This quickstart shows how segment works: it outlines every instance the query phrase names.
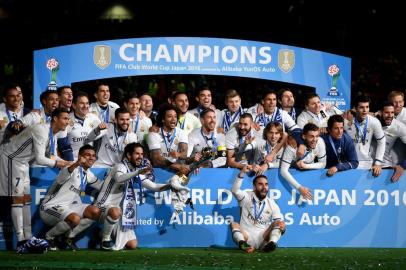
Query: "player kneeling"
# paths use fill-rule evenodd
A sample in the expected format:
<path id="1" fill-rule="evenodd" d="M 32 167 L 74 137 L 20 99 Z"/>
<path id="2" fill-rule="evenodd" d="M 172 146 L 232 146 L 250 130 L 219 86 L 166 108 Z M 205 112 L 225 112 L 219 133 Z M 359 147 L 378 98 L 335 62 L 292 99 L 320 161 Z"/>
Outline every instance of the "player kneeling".
<path id="1" fill-rule="evenodd" d="M 268 181 L 266 176 L 262 175 L 256 176 L 253 181 L 253 191 L 244 191 L 240 189 L 244 175 L 251 169 L 250 164 L 242 168 L 233 185 L 232 192 L 238 201 L 241 209 L 241 215 L 240 224 L 234 222 L 230 223 L 233 239 L 238 245 L 240 249 L 248 253 L 252 253 L 255 249 L 267 252 L 272 251 L 276 249 L 278 240 L 285 231 L 285 225 L 282 215 L 278 206 L 273 199 L 267 197 L 268 191 Z"/>

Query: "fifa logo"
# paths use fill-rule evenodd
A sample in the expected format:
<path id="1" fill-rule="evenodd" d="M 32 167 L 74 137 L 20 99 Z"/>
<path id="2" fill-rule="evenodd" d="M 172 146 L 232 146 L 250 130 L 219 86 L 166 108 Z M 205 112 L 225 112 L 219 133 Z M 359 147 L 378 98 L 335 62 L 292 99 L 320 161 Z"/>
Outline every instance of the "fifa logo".
<path id="1" fill-rule="evenodd" d="M 106 45 L 98 45 L 94 47 L 93 56 L 93 60 L 95 65 L 101 69 L 105 69 L 106 68 L 111 64 L 111 47 Z"/>

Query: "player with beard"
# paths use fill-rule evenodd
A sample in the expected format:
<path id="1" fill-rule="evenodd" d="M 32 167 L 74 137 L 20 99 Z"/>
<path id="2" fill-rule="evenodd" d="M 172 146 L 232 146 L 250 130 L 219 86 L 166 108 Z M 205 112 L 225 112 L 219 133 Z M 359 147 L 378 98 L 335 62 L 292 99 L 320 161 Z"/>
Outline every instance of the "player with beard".
<path id="1" fill-rule="evenodd" d="M 137 240 L 134 231 L 137 206 L 137 202 L 142 205 L 143 201 L 143 188 L 155 191 L 161 191 L 170 189 L 170 183 L 162 184 L 154 183 L 154 176 L 152 172 L 152 166 L 149 160 L 144 157 L 144 151 L 143 146 L 139 143 L 130 143 L 125 147 L 122 161 L 114 166 L 104 181 L 102 188 L 95 202 L 96 206 L 101 209 L 101 219 L 104 223 L 103 234 L 101 248 L 105 250 L 119 250 L 124 248 L 133 249 L 137 248 Z M 112 243 L 111 238 L 112 233 L 114 236 L 115 244 Z"/>
<path id="2" fill-rule="evenodd" d="M 200 118 L 200 115 L 204 110 L 209 109 L 215 111 L 217 121 L 219 121 L 221 112 L 217 109 L 215 107 L 212 103 L 212 92 L 209 87 L 205 86 L 198 91 L 196 98 L 197 103 L 198 101 L 198 105 L 195 109 L 189 110 L 189 113 L 191 113 L 198 118 Z M 216 122 L 216 126 L 219 126 L 220 124 Z"/>
<path id="3" fill-rule="evenodd" d="M 394 182 L 398 181 L 402 175 L 404 171 L 401 165 L 396 164 L 391 153 L 396 140 L 399 139 L 406 145 L 406 127 L 403 123 L 398 120 L 394 118 L 395 112 L 395 108 L 393 104 L 389 102 L 385 102 L 382 107 L 380 119 L 382 126 L 386 139 L 386 145 L 385 149 L 383 167 L 386 168 L 393 168 L 395 171 L 391 179 Z"/>
<path id="4" fill-rule="evenodd" d="M 110 90 L 108 85 L 103 83 L 102 83 L 100 84 L 99 84 L 95 93 L 94 94 L 96 101 L 90 105 L 90 112 L 95 114 L 100 120 L 101 121 L 107 124 L 108 123 L 114 123 L 115 111 L 118 107 L 119 109 L 119 105 L 111 101 L 110 100 Z"/>
<path id="5" fill-rule="evenodd" d="M 275 201 L 267 196 L 269 190 L 267 177 L 263 175 L 256 176 L 253 180 L 253 191 L 241 190 L 241 186 L 244 176 L 250 169 L 250 165 L 242 167 L 232 187 L 232 193 L 238 201 L 241 211 L 241 215 L 240 224 L 233 222 L 230 225 L 233 239 L 242 251 L 250 253 L 257 249 L 267 252 L 275 250 L 278 241 L 285 230 L 285 222 L 278 206 Z"/>
<path id="6" fill-rule="evenodd" d="M 173 105 L 178 108 L 179 112 L 179 117 L 177 127 L 184 131 L 186 135 L 190 135 L 189 134 L 193 129 L 201 127 L 201 123 L 197 117 L 192 114 L 193 113 L 188 112 L 189 104 L 188 98 L 186 94 L 181 92 L 175 92 L 172 96 L 172 105 Z"/>
<path id="7" fill-rule="evenodd" d="M 111 167 L 120 162 L 122 156 L 124 151 L 124 147 L 129 143 L 138 141 L 136 133 L 130 132 L 128 131 L 130 124 L 130 113 L 124 108 L 118 108 L 115 112 L 115 118 L 114 123 L 107 124 L 103 122 L 91 132 L 90 132 L 85 141 L 85 145 L 89 143 L 96 140 L 101 139 L 100 147 L 97 151 L 98 155 L 98 159 L 95 164 L 95 167 Z"/>

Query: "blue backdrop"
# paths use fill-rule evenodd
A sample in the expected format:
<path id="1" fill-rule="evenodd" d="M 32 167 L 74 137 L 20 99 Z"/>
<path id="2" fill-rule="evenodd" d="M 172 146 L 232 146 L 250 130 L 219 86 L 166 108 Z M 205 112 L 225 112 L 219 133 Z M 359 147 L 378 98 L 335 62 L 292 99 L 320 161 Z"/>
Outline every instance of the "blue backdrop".
<path id="1" fill-rule="evenodd" d="M 287 231 L 280 241 L 281 246 L 294 247 L 406 247 L 406 231 L 404 227 L 406 220 L 406 177 L 402 176 L 401 180 L 395 184 L 390 181 L 392 170 L 384 170 L 380 177 L 374 178 L 370 171 L 354 170 L 338 173 L 333 177 L 327 177 L 324 170 L 300 172 L 292 170 L 293 175 L 304 185 L 312 189 L 314 194 L 313 203 L 301 203 L 297 195 L 278 174 L 278 170 L 268 170 L 267 175 L 270 180 L 270 195 L 275 198 L 283 213 L 287 224 Z M 189 185 L 192 189 L 191 194 L 195 208 L 195 212 L 187 207 L 184 214 L 178 218 L 173 213 L 169 192 L 148 193 L 144 204 L 138 206 L 138 224 L 136 231 L 140 246 L 155 247 L 205 247 L 214 245 L 234 247 L 228 227 L 229 220 L 239 220 L 239 210 L 237 202 L 231 193 L 231 188 L 238 171 L 233 169 L 202 169 L 200 173 L 191 177 Z M 44 233 L 45 229 L 38 215 L 38 206 L 48 187 L 57 175 L 55 170 L 43 168 L 35 168 L 31 171 L 33 203 L 33 229 L 35 234 Z M 172 174 L 156 168 L 157 182 L 166 182 Z M 252 178 L 245 177 L 242 188 L 247 189 L 252 187 Z M 79 243 L 82 247 L 87 245 L 89 237 L 93 233 L 89 232 Z M 98 176 L 103 177 L 105 170 L 93 169 Z M 0 242 L 0 248 L 4 248 L 4 242 Z"/>
<path id="2" fill-rule="evenodd" d="M 58 86 L 67 85 L 76 82 L 106 78 L 129 76 L 165 74 L 194 74 L 248 77 L 286 82 L 314 87 L 324 103 L 335 103 L 341 109 L 348 109 L 350 105 L 351 67 L 351 59 L 343 56 L 297 47 L 279 44 L 242 40 L 211 38 L 168 37 L 164 38 L 139 38 L 101 41 L 64 46 L 34 51 L 34 107 L 40 108 L 39 94 L 49 87 L 54 89 Z"/>

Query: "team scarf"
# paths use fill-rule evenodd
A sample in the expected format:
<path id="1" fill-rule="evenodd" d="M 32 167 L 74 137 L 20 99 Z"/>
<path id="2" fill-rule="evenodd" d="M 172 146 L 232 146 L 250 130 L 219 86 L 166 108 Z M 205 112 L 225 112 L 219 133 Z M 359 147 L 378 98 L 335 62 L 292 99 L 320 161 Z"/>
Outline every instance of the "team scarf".
<path id="1" fill-rule="evenodd" d="M 264 113 L 259 114 L 256 118 L 255 121 L 256 122 L 261 126 L 266 127 L 268 123 L 273 122 L 271 123 L 277 122 L 282 124 L 283 123 L 282 118 L 282 116 L 279 108 L 275 108 L 275 109 L 274 113 L 270 116 Z"/>
<path id="2" fill-rule="evenodd" d="M 123 212 L 122 213 L 122 227 L 125 229 L 132 229 L 135 227 L 136 223 L 136 200 L 135 195 L 134 186 L 137 182 L 141 187 L 141 180 L 138 174 L 137 176 L 132 178 L 126 182 L 125 192 L 122 205 Z M 133 172 L 130 168 L 131 165 L 127 161 L 123 161 L 123 163 L 126 167 L 127 169 L 127 173 Z M 142 202 L 142 198 L 141 197 L 140 203 Z"/>
<path id="3" fill-rule="evenodd" d="M 231 116 L 231 112 L 228 110 L 226 110 L 223 120 L 222 125 L 223 128 L 225 133 L 229 131 L 231 127 L 231 126 L 234 122 L 238 121 L 240 117 L 244 112 L 241 106 L 240 107 L 240 108 L 235 112 L 233 116 Z"/>

